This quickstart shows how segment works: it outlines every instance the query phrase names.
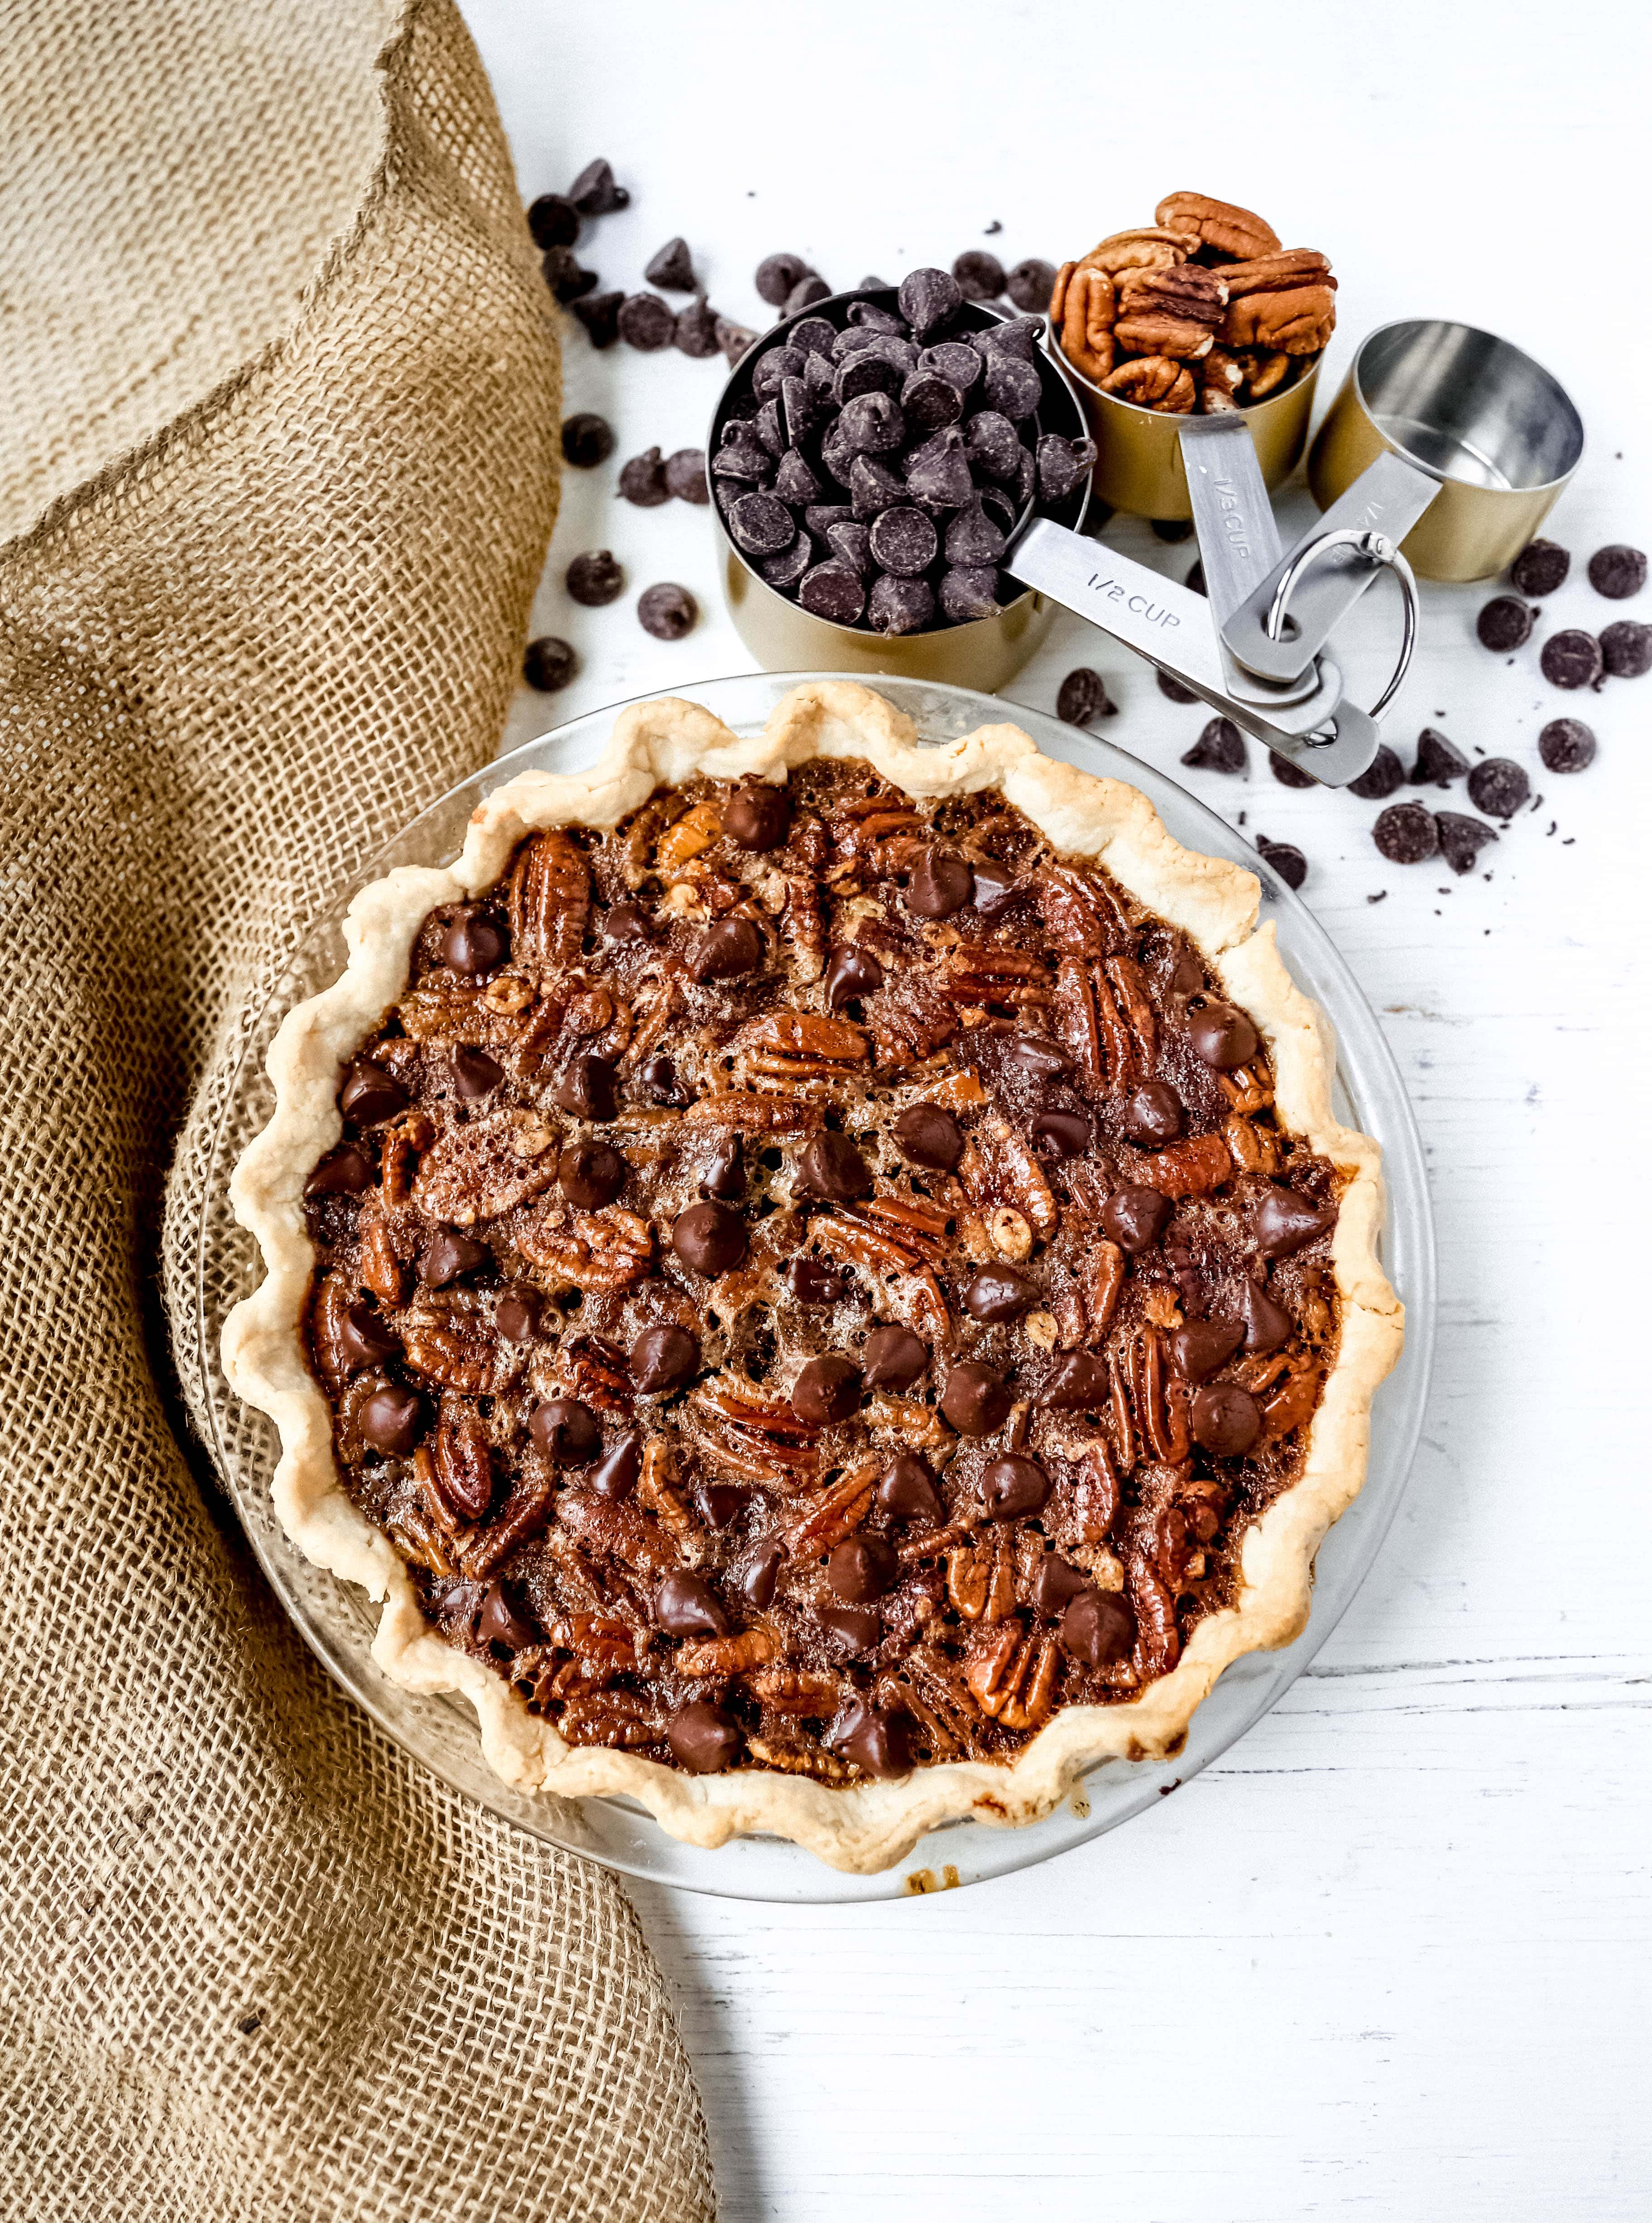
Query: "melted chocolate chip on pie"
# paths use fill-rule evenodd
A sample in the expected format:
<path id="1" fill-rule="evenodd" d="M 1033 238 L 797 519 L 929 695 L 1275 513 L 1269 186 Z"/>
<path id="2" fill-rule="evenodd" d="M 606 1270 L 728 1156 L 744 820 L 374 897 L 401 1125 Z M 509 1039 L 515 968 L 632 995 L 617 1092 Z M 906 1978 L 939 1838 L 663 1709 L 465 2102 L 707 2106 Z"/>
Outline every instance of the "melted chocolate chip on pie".
<path id="1" fill-rule="evenodd" d="M 656 794 L 609 830 L 575 826 L 529 835 L 494 891 L 432 914 L 415 939 L 405 989 L 341 1078 L 345 1138 L 314 1168 L 305 1202 L 317 1268 L 306 1332 L 345 1491 L 400 1556 L 433 1629 L 503 1679 L 571 1746 L 607 1746 L 694 1775 L 762 1767 L 838 1786 L 960 1759 L 1008 1762 L 1060 1708 L 1122 1704 L 1171 1668 L 1199 1621 L 1234 1600 L 1243 1532 L 1296 1477 L 1340 1326 L 1330 1263 L 1341 1177 L 1278 1123 L 1266 1044 L 1186 937 L 1085 859 L 1059 855 L 999 791 L 915 800 L 853 759 L 813 759 L 778 783 L 696 780 Z"/>

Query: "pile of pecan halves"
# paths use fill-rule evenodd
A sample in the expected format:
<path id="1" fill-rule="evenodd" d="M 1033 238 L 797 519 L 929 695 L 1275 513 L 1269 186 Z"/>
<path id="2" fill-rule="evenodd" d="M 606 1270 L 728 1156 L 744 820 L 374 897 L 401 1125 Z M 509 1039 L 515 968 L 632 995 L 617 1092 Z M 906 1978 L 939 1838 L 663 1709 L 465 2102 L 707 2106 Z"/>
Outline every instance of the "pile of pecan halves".
<path id="1" fill-rule="evenodd" d="M 1270 225 L 1249 211 L 1192 192 L 1175 192 L 1158 204 L 1153 226 L 1118 231 L 1058 270 L 1050 304 L 1051 326 L 1065 356 L 1084 377 L 1118 399 L 1163 413 L 1216 413 L 1257 403 L 1287 383 L 1297 358 L 1315 356 L 1324 348 L 1335 325 L 1335 280 L 1326 255 L 1309 249 L 1284 249 Z"/>

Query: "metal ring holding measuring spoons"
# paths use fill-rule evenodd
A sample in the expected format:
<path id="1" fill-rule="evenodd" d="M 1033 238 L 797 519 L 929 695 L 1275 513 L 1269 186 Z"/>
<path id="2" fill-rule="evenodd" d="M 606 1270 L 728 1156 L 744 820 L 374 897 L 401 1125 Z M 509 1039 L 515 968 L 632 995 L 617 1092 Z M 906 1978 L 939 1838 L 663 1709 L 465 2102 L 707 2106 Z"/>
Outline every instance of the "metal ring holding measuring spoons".
<path id="1" fill-rule="evenodd" d="M 1291 594 L 1304 571 L 1324 552 L 1337 546 L 1347 546 L 1373 564 L 1394 570 L 1401 588 L 1404 605 L 1402 644 L 1397 665 L 1388 683 L 1366 715 L 1379 720 L 1397 694 L 1407 673 L 1417 638 L 1419 602 L 1415 575 L 1396 541 L 1385 533 L 1346 527 L 1320 535 L 1301 550 L 1279 576 L 1263 628 L 1270 640 L 1279 640 Z"/>

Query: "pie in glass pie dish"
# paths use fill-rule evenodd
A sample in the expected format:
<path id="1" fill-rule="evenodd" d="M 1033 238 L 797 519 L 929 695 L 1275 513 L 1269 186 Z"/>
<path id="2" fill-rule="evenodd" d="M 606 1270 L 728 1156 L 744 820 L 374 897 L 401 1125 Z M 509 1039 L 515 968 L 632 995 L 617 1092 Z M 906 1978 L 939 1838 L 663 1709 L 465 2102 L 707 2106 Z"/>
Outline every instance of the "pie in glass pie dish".
<path id="1" fill-rule="evenodd" d="M 1009 723 L 920 747 L 905 715 L 859 685 L 805 683 L 746 740 L 686 701 L 631 707 L 588 772 L 522 774 L 486 798 L 450 869 L 398 868 L 355 898 L 343 976 L 288 1014 L 269 1055 L 276 1112 L 239 1164 L 230 1193 L 268 1271 L 225 1327 L 225 1371 L 280 1432 L 275 1510 L 305 1555 L 384 1602 L 374 1657 L 399 1685 L 469 1699 L 490 1766 L 521 1788 L 631 1797 L 693 1844 L 769 1831 L 855 1872 L 880 1870 L 952 1817 L 1017 1824 L 1048 1812 L 1099 1760 L 1171 1754 L 1223 1666 L 1302 1628 L 1318 1541 L 1363 1482 L 1371 1395 L 1399 1355 L 1401 1310 L 1376 1257 L 1384 1205 L 1377 1146 L 1334 1118 L 1330 1030 L 1279 960 L 1251 873 L 1178 845 L 1137 790 L 1051 759 Z"/>

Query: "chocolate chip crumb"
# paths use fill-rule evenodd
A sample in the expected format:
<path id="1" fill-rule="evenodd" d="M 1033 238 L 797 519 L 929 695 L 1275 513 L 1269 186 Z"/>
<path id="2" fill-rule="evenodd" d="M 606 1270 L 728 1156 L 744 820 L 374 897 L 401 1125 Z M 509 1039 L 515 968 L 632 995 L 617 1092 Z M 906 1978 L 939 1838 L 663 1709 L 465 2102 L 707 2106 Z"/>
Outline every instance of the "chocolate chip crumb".
<path id="1" fill-rule="evenodd" d="M 623 570 L 609 551 L 604 550 L 581 554 L 571 561 L 565 576 L 565 587 L 571 599 L 585 607 L 600 607 L 611 603 L 625 590 L 625 575 Z"/>
<path id="2" fill-rule="evenodd" d="M 1592 634 L 1575 627 L 1554 634 L 1544 645 L 1539 659 L 1543 675 L 1553 685 L 1573 691 L 1595 683 L 1603 676 L 1604 662 L 1600 645 Z"/>
<path id="3" fill-rule="evenodd" d="M 1274 842 L 1259 834 L 1255 844 L 1259 854 L 1284 883 L 1294 891 L 1301 889 L 1307 877 L 1308 862 L 1303 852 L 1293 844 Z"/>
<path id="4" fill-rule="evenodd" d="M 580 412 L 565 420 L 562 432 L 562 450 L 565 461 L 575 468 L 591 469 L 606 460 L 612 453 L 616 441 L 612 428 L 604 418 L 594 412 Z"/>
<path id="5" fill-rule="evenodd" d="M 594 350 L 604 350 L 613 344 L 619 337 L 619 312 L 625 297 L 619 290 L 589 294 L 571 303 L 572 313 L 584 324 Z"/>
<path id="6" fill-rule="evenodd" d="M 1372 839 L 1381 855 L 1395 864 L 1419 864 L 1437 853 L 1440 835 L 1434 814 L 1419 802 L 1407 802 L 1390 806 L 1379 815 L 1372 828 Z"/>
<path id="7" fill-rule="evenodd" d="M 628 344 L 642 351 L 657 351 L 670 344 L 674 336 L 676 315 L 658 294 L 641 291 L 625 299 L 617 315 L 619 337 Z"/>
<path id="8" fill-rule="evenodd" d="M 1598 746 L 1592 731 L 1580 720 L 1563 718 L 1551 721 L 1542 728 L 1538 740 L 1539 753 L 1545 768 L 1555 775 L 1580 772 L 1592 762 Z"/>
<path id="9" fill-rule="evenodd" d="M 547 284 L 560 304 L 568 305 L 594 289 L 600 283 L 599 273 L 581 268 L 571 249 L 558 246 L 547 250 L 542 257 L 542 271 Z"/>
<path id="10" fill-rule="evenodd" d="M 1451 869 L 1460 877 L 1473 868 L 1479 848 L 1498 838 L 1495 829 L 1479 819 L 1453 812 L 1435 813 L 1440 852 Z"/>
<path id="11" fill-rule="evenodd" d="M 238 2018 L 236 2027 L 241 2034 L 249 2036 L 255 2033 L 261 2026 L 262 2017 L 260 2012 L 252 2012 Z"/>
<path id="12" fill-rule="evenodd" d="M 1652 666 L 1652 626 L 1627 620 L 1615 621 L 1604 628 L 1599 637 L 1605 670 L 1609 676 L 1627 679 L 1644 676 Z"/>
<path id="13" fill-rule="evenodd" d="M 680 236 L 667 242 L 645 265 L 644 274 L 650 284 L 668 291 L 693 292 L 696 288 L 690 253 L 686 240 Z"/>
<path id="14" fill-rule="evenodd" d="M 710 499 L 704 450 L 691 448 L 676 450 L 664 461 L 663 470 L 664 481 L 669 494 L 696 505 L 707 504 Z"/>
<path id="15" fill-rule="evenodd" d="M 529 206 L 526 212 L 528 228 L 536 245 L 543 251 L 556 247 L 572 247 L 578 239 L 581 216 L 571 201 L 554 192 L 538 197 Z"/>
<path id="16" fill-rule="evenodd" d="M 619 474 L 619 490 L 624 498 L 636 506 L 647 507 L 660 506 L 670 499 L 671 490 L 667 483 L 660 450 L 656 445 L 627 461 Z"/>
<path id="17" fill-rule="evenodd" d="M 1468 794 L 1476 809 L 1490 816 L 1508 820 L 1524 804 L 1530 792 L 1528 777 L 1520 764 L 1505 758 L 1492 758 L 1475 765 L 1468 777 Z"/>
<path id="18" fill-rule="evenodd" d="M 1054 266 L 1040 259 L 1030 258 L 1017 264 L 1008 274 L 1004 288 L 1014 305 L 1025 312 L 1042 313 L 1048 309 L 1057 274 Z"/>
<path id="19" fill-rule="evenodd" d="M 523 671 L 525 683 L 535 690 L 548 693 L 556 692 L 568 685 L 578 670 L 578 658 L 571 644 L 558 636 L 543 636 L 530 642 L 524 652 Z"/>
<path id="20" fill-rule="evenodd" d="M 1180 760 L 1184 765 L 1231 774 L 1245 771 L 1247 759 L 1243 736 L 1231 720 L 1217 716 L 1205 725 L 1194 746 L 1184 753 Z"/>
<path id="21" fill-rule="evenodd" d="M 1372 893 L 1367 893 L 1366 899 L 1368 904 L 1374 904 L 1386 899 L 1387 891 L 1383 890 Z"/>
<path id="22" fill-rule="evenodd" d="M 1416 758 L 1409 777 L 1411 785 L 1435 784 L 1443 788 L 1468 771 L 1467 760 L 1445 736 L 1432 727 L 1425 727 L 1419 735 Z"/>
<path id="23" fill-rule="evenodd" d="M 1157 683 L 1160 691 L 1171 701 L 1178 703 L 1190 703 L 1200 699 L 1193 691 L 1186 688 L 1171 675 L 1159 668 L 1157 671 Z"/>
<path id="24" fill-rule="evenodd" d="M 1110 699 L 1101 675 L 1090 667 L 1078 667 L 1069 672 L 1062 683 L 1057 696 L 1057 715 L 1062 721 L 1077 727 L 1087 726 L 1097 719 L 1116 715 L 1116 707 Z"/>
<path id="25" fill-rule="evenodd" d="M 630 192 L 616 183 L 611 164 L 600 158 L 587 165 L 571 185 L 567 197 L 583 215 L 594 216 L 619 211 L 630 205 Z"/>
<path id="26" fill-rule="evenodd" d="M 1557 591 L 1568 575 L 1571 559 L 1569 551 L 1554 542 L 1538 538 L 1528 545 L 1511 566 L 1511 582 L 1520 595 L 1539 601 Z"/>
<path id="27" fill-rule="evenodd" d="M 1364 773 L 1348 784 L 1347 792 L 1364 800 L 1383 800 L 1393 793 L 1404 784 L 1405 776 L 1403 763 L 1394 750 L 1386 744 L 1380 744 L 1372 764 Z"/>
<path id="28" fill-rule="evenodd" d="M 1643 551 L 1623 544 L 1613 544 L 1599 549 L 1590 559 L 1588 570 L 1589 581 L 1598 593 L 1611 600 L 1626 599 L 1638 593 L 1645 583 L 1649 559 Z"/>
<path id="29" fill-rule="evenodd" d="M 1293 761 L 1273 751 L 1269 751 L 1270 768 L 1275 779 L 1286 787 L 1300 790 L 1312 788 L 1319 784 L 1312 774 L 1298 766 Z"/>
<path id="30" fill-rule="evenodd" d="M 647 589 L 638 600 L 638 617 L 644 630 L 656 639 L 675 642 L 691 632 L 697 620 L 698 608 L 694 595 L 685 588 L 675 583 L 662 583 Z"/>
<path id="31" fill-rule="evenodd" d="M 1520 646 L 1531 635 L 1535 614 L 1526 602 L 1512 596 L 1499 596 L 1486 603 L 1479 612 L 1476 623 L 1477 635 L 1483 646 L 1496 652 L 1506 652 Z"/>

